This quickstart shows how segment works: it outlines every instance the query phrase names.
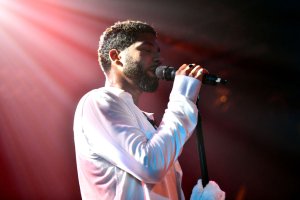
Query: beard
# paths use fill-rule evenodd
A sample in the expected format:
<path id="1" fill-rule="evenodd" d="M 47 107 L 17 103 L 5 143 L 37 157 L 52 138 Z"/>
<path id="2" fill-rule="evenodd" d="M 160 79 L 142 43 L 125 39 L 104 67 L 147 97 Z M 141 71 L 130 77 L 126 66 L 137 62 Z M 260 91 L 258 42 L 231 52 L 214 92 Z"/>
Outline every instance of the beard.
<path id="1" fill-rule="evenodd" d="M 128 57 L 126 60 L 126 66 L 123 71 L 124 75 L 129 78 L 144 92 L 155 92 L 158 87 L 159 83 L 159 79 L 156 77 L 151 76 L 147 74 L 147 71 L 145 71 L 142 64 L 137 62 L 134 62 L 131 57 Z"/>

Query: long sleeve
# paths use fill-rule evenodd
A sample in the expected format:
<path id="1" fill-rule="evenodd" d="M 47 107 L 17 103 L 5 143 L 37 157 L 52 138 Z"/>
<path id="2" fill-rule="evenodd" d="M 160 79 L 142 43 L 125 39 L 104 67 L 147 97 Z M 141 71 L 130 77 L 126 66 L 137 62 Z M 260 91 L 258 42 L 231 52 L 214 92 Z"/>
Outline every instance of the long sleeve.
<path id="1" fill-rule="evenodd" d="M 79 103 L 75 114 L 74 127 L 76 154 L 89 160 L 97 166 L 97 160 L 102 159 L 123 170 L 137 179 L 144 183 L 154 184 L 160 182 L 165 176 L 168 171 L 174 164 L 180 154 L 185 143 L 191 135 L 197 123 L 197 108 L 194 103 L 200 89 L 201 83 L 196 79 L 184 76 L 176 76 L 168 105 L 159 127 L 155 130 L 147 120 L 140 109 L 134 105 L 131 95 L 125 92 L 115 88 L 101 88 L 90 92 L 83 97 Z"/>

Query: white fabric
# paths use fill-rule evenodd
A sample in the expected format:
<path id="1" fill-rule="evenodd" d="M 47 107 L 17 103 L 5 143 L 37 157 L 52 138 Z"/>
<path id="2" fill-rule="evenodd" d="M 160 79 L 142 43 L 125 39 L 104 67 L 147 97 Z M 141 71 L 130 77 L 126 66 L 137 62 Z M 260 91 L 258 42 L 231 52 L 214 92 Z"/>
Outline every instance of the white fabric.
<path id="1" fill-rule="evenodd" d="M 221 190 L 217 183 L 213 181 L 209 181 L 209 182 L 203 189 L 202 181 L 200 178 L 197 183 L 194 187 L 192 191 L 192 194 L 190 200 L 225 200 L 225 192 Z"/>
<path id="2" fill-rule="evenodd" d="M 177 160 L 185 143 L 191 135 L 197 123 L 197 108 L 194 102 L 199 92 L 201 84 L 199 80 L 185 76 L 179 75 L 176 76 L 167 109 L 165 111 L 162 121 L 157 130 L 151 125 L 142 112 L 134 103 L 131 95 L 121 89 L 109 87 L 104 87 L 90 91 L 80 100 L 75 113 L 74 124 L 74 136 L 78 174 L 81 193 L 83 200 L 106 199 L 128 199 L 132 200 L 151 199 L 159 200 L 172 199 L 185 199 L 181 187 L 182 172 L 179 164 Z"/>

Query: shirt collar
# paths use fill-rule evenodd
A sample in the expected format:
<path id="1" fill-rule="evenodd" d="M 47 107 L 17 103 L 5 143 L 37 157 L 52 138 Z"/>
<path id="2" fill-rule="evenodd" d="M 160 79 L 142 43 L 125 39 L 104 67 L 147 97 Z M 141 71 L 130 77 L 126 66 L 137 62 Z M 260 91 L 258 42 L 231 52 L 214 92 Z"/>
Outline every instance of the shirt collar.
<path id="1" fill-rule="evenodd" d="M 108 91 L 109 91 L 115 95 L 121 98 L 129 101 L 133 103 L 133 99 L 131 94 L 122 89 L 115 87 L 107 86 L 103 87 Z"/>

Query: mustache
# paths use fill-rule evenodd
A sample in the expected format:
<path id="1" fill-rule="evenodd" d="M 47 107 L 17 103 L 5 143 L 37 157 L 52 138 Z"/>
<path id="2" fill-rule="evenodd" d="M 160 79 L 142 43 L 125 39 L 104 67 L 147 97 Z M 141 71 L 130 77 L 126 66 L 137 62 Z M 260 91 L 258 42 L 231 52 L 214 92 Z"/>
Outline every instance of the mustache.
<path id="1" fill-rule="evenodd" d="M 155 71 L 157 67 L 158 67 L 162 64 L 160 63 L 157 63 L 153 64 L 150 68 L 150 69 Z"/>

